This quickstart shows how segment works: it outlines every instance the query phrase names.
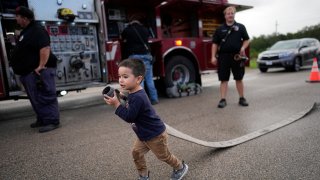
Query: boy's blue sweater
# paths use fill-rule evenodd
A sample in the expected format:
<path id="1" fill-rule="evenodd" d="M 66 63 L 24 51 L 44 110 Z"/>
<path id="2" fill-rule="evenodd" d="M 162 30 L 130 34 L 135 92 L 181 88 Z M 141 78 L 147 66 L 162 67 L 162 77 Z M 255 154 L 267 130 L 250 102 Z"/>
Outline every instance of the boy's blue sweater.
<path id="1" fill-rule="evenodd" d="M 127 102 L 126 106 L 121 105 L 116 109 L 115 114 L 127 122 L 132 124 L 132 128 L 138 137 L 141 141 L 148 141 L 164 132 L 166 128 L 163 122 L 160 118 L 156 113 L 150 102 L 144 89 L 128 95 Z"/>

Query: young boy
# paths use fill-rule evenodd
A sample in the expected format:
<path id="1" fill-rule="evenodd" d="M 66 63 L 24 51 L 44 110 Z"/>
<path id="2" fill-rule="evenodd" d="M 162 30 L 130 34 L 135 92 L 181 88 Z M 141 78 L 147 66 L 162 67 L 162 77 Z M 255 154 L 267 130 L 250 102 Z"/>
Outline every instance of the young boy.
<path id="1" fill-rule="evenodd" d="M 140 84 L 144 77 L 145 71 L 145 67 L 142 61 L 135 59 L 127 59 L 120 62 L 118 71 L 119 75 L 119 83 L 122 90 L 128 91 L 127 103 L 125 106 L 120 103 L 116 96 L 111 97 L 107 95 L 104 99 L 106 103 L 115 107 L 116 109 L 115 114 L 132 125 L 132 128 L 138 137 L 134 143 L 132 153 L 133 159 L 139 174 L 139 180 L 149 180 L 149 172 L 147 168 L 144 155 L 150 150 L 155 154 L 158 159 L 167 163 L 173 168 L 173 172 L 171 176 L 171 180 L 180 180 L 188 172 L 188 165 L 178 159 L 169 151 L 167 143 L 168 135 L 164 124 L 153 108 L 146 93 Z"/>

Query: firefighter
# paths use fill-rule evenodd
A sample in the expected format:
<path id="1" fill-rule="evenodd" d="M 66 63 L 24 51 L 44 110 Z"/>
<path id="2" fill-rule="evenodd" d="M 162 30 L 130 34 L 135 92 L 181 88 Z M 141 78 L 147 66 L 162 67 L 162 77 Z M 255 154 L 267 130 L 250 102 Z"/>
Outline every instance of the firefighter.
<path id="1" fill-rule="evenodd" d="M 57 58 L 51 53 L 50 46 L 50 38 L 47 31 L 41 26 L 34 21 L 34 13 L 26 7 L 21 6 L 16 9 L 16 18 L 17 24 L 21 26 L 23 29 L 19 35 L 17 43 L 13 52 L 13 57 L 10 63 L 15 73 L 16 74 L 20 75 L 20 80 L 23 85 L 28 96 L 34 111 L 35 111 L 37 118 L 35 122 L 30 125 L 32 129 L 40 126 L 39 131 L 41 133 L 50 131 L 59 127 L 59 114 L 58 103 L 56 94 L 55 75 L 57 62 Z"/>
<path id="2" fill-rule="evenodd" d="M 249 105 L 244 96 L 244 90 L 243 79 L 245 71 L 244 63 L 243 59 L 246 59 L 245 49 L 249 46 L 249 38 L 248 34 L 244 25 L 237 22 L 234 19 L 236 11 L 235 7 L 231 6 L 224 10 L 225 23 L 218 27 L 213 37 L 212 42 L 212 57 L 211 61 L 213 65 L 218 65 L 218 77 L 221 82 L 220 85 L 220 94 L 221 98 L 217 108 L 223 108 L 227 105 L 226 98 L 228 87 L 228 83 L 230 76 L 230 71 L 232 71 L 233 77 L 236 82 L 236 86 L 239 96 L 239 105 L 243 106 L 247 106 Z"/>
<path id="3" fill-rule="evenodd" d="M 139 59 L 143 61 L 146 67 L 146 71 L 145 78 L 142 83 L 142 87 L 144 87 L 144 81 L 147 87 L 150 100 L 153 106 L 154 105 L 159 103 L 159 101 L 157 91 L 154 84 L 153 77 L 153 58 L 151 54 L 150 48 L 148 45 L 148 40 L 149 34 L 147 28 L 144 27 L 141 22 L 143 18 L 142 15 L 136 14 L 130 16 L 129 20 L 130 20 L 129 24 L 124 30 L 121 35 L 124 44 L 125 58 L 130 57 L 128 58 Z"/>

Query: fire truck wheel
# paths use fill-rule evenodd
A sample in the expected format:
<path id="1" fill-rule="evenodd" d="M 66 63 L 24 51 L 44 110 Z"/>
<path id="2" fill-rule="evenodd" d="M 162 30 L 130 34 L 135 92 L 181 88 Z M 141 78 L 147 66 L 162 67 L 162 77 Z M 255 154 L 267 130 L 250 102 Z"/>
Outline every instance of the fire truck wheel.
<path id="1" fill-rule="evenodd" d="M 172 57 L 171 57 L 166 65 L 165 70 L 165 82 L 166 88 L 172 88 L 177 85 L 180 84 L 194 83 L 196 79 L 195 69 L 191 61 L 187 58 L 183 56 L 174 56 Z M 176 95 L 170 95 L 167 91 L 167 96 L 171 97 Z"/>

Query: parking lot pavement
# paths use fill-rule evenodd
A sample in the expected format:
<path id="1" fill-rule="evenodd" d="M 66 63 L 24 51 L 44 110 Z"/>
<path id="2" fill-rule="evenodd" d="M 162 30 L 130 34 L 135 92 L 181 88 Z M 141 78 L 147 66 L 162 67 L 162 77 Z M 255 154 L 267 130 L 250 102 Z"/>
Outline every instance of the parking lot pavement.
<path id="1" fill-rule="evenodd" d="M 36 129 L 29 128 L 29 123 L 34 121 L 33 116 L 0 122 L 0 148 L 0 179 L 128 179 L 136 175 L 129 148 L 135 139 L 134 132 L 114 114 L 114 109 L 104 104 L 83 108 L 61 111 L 62 127 L 49 133 L 39 134 Z M 302 71 L 297 73 L 289 73 L 282 71 L 274 71 L 266 73 L 260 73 L 256 70 L 248 73 L 245 80 L 247 89 L 246 94 L 251 105 L 245 108 L 238 106 L 235 82 L 230 83 L 230 92 L 228 98 L 228 107 L 219 110 L 216 106 L 219 96 L 219 83 L 215 74 L 203 75 L 204 88 L 202 93 L 196 96 L 172 99 L 166 98 L 159 99 L 161 103 L 155 106 L 157 112 L 165 122 L 180 131 L 197 138 L 208 141 L 224 141 L 245 135 L 288 118 L 315 102 L 319 102 L 319 85 L 304 82 L 311 70 Z M 320 156 L 319 135 L 319 111 L 311 112 L 307 117 L 278 130 L 247 142 L 235 147 L 221 150 L 206 148 L 175 138 L 170 138 L 171 150 L 188 163 L 190 170 L 185 179 L 307 179 L 319 179 Z M 101 97 L 101 88 L 90 88 L 80 93 L 71 93 L 59 99 L 61 108 L 73 108 L 80 105 L 88 97 L 96 96 L 96 103 L 104 103 Z M 155 156 L 149 155 L 147 161 L 151 171 L 151 177 L 156 180 L 168 179 L 172 169 L 157 160 Z M 66 107 L 65 101 L 69 98 L 76 103 L 71 107 Z"/>

